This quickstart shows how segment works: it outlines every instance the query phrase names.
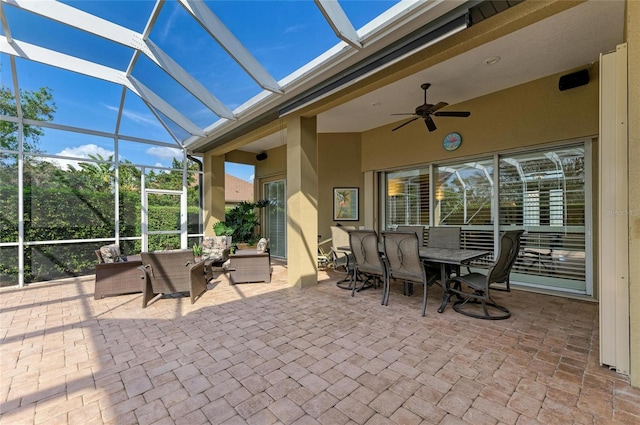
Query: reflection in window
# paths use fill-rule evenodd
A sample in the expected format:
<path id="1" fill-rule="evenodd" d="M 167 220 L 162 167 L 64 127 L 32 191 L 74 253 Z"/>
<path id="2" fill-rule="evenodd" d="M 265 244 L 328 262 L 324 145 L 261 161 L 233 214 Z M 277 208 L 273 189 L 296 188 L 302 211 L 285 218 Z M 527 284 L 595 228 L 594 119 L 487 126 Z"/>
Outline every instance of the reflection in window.
<path id="1" fill-rule="evenodd" d="M 427 167 L 423 169 L 411 170 L 386 173 L 386 191 L 387 195 L 385 207 L 386 229 L 392 229 L 399 225 L 428 225 L 430 216 L 429 203 L 429 171 Z"/>
<path id="2" fill-rule="evenodd" d="M 582 146 L 546 151 L 531 152 L 500 158 L 500 190 L 501 224 L 559 227 L 568 226 L 585 226 L 584 202 L 585 190 L 584 150 Z"/>
<path id="3" fill-rule="evenodd" d="M 474 162 L 466 162 L 437 167 L 436 184 L 436 208 L 434 225 L 486 225 L 492 223 L 493 163 L 491 159 Z"/>

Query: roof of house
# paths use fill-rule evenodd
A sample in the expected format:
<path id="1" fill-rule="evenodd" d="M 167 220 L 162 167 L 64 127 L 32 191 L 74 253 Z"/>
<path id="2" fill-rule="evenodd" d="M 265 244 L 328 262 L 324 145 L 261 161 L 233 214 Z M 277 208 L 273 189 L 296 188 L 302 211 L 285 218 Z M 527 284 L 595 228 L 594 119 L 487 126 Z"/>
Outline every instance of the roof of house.
<path id="1" fill-rule="evenodd" d="M 225 201 L 228 203 L 234 203 L 242 201 L 253 201 L 254 191 L 253 183 L 249 182 L 228 174 L 225 174 Z"/>

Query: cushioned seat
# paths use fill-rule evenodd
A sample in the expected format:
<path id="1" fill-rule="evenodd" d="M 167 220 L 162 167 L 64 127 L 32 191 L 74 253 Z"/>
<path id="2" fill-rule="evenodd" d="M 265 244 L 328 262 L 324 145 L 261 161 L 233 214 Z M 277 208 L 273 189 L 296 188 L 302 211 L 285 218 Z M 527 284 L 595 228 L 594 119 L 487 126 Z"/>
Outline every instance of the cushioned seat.
<path id="1" fill-rule="evenodd" d="M 142 308 L 147 307 L 148 303 L 158 298 L 164 294 L 189 292 L 191 304 L 207 290 L 207 286 L 204 271 L 204 261 L 195 262 L 192 250 L 171 250 L 147 253 L 141 253 L 143 266 L 138 267 L 144 278 Z"/>
<path id="2" fill-rule="evenodd" d="M 203 250 L 202 258 L 212 263 L 223 263 L 228 259 L 231 246 L 231 236 L 208 236 L 203 238 L 202 246 Z"/>
<path id="3" fill-rule="evenodd" d="M 142 264 L 139 256 L 127 257 L 122 256 L 118 244 L 106 245 L 95 251 L 97 257 L 99 262 L 95 267 L 95 275 L 94 298 L 100 299 L 107 295 L 117 295 L 131 293 L 142 292 L 143 288 L 142 274 L 138 269 Z"/>
<path id="4" fill-rule="evenodd" d="M 229 279 L 231 284 L 255 282 L 262 282 L 269 283 L 271 280 L 271 272 L 269 243 L 268 239 L 263 238 L 258 242 L 256 250 L 239 250 L 230 256 L 229 261 Z"/>

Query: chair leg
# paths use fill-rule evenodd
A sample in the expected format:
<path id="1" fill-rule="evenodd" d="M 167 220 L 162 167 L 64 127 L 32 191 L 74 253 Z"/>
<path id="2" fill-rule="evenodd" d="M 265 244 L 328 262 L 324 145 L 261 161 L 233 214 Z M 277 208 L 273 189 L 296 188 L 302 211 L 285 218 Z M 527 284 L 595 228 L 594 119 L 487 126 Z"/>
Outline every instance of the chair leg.
<path id="1" fill-rule="evenodd" d="M 424 317 L 426 312 L 427 299 L 428 295 L 428 284 L 425 283 L 423 286 L 424 286 L 423 295 L 423 302 L 421 314 L 421 317 Z"/>
<path id="2" fill-rule="evenodd" d="M 510 312 L 507 308 L 497 304 L 487 295 L 482 294 L 482 296 L 474 297 L 475 296 L 470 296 L 462 300 L 456 301 L 453 305 L 453 309 L 457 312 L 464 315 L 475 318 L 487 320 L 502 320 L 507 319 L 512 316 Z M 464 309 L 463 307 L 469 304 L 481 304 L 484 315 L 475 313 Z M 497 309 L 498 313 L 491 314 Z"/>
<path id="3" fill-rule="evenodd" d="M 390 291 L 390 280 L 392 279 L 388 276 L 385 280 L 382 297 L 382 305 L 383 305 L 387 306 L 388 304 L 389 295 Z"/>
<path id="4" fill-rule="evenodd" d="M 356 289 L 357 283 L 356 274 L 357 270 L 354 269 L 354 271 L 352 275 L 351 274 L 350 285 L 352 288 L 351 292 L 351 296 L 354 297 Z"/>

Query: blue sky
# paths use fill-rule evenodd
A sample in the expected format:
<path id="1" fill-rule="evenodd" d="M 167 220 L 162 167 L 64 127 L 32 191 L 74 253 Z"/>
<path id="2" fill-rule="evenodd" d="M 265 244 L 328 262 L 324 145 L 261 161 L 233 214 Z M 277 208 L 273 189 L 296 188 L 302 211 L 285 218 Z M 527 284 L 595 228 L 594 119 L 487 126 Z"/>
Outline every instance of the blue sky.
<path id="1" fill-rule="evenodd" d="M 288 0 L 222 1 L 206 1 L 207 5 L 276 80 L 282 79 L 339 42 L 312 0 Z M 260 88 L 192 18 L 177 1 L 166 1 L 150 35 L 150 39 L 232 110 L 260 92 Z M 55 123 L 113 133 L 116 129 L 117 113 L 123 94 L 122 86 L 22 59 L 16 59 L 18 81 L 22 90 L 35 90 L 46 85 L 52 90 L 57 108 Z M 132 49 L 4 4 L 12 38 L 125 71 L 134 53 Z M 163 98 L 198 126 L 207 127 L 219 118 L 158 68 L 151 60 L 141 54 L 131 74 Z M 90 1 L 62 1 L 71 6 L 111 21 L 139 33 L 143 31 L 155 2 L 147 0 L 94 0 Z M 47 129 L 40 146 L 46 153 L 83 157 L 96 152 L 104 156 L 114 152 L 113 141 L 107 138 Z M 171 143 L 174 141 L 146 105 L 131 92 L 126 90 L 120 134 Z M 179 151 L 163 147 L 127 143 L 120 147 L 120 156 L 135 163 L 167 166 Z M 397 0 L 344 0 L 340 3 L 356 30 L 395 4 Z M 13 87 L 10 60 L 3 53 L 0 57 L 0 79 L 5 86 Z M 228 164 L 227 172 L 245 180 L 252 180 L 253 167 Z M 187 137 L 187 133 L 170 122 L 166 123 L 179 139 Z"/>

